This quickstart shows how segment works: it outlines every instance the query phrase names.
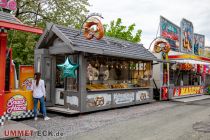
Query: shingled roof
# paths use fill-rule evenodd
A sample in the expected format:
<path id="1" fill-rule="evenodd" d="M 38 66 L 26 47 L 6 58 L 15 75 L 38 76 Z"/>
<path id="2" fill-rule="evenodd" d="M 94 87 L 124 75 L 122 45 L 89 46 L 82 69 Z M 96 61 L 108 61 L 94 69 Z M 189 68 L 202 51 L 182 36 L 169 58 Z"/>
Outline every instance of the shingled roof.
<path id="1" fill-rule="evenodd" d="M 10 13 L 0 12 L 0 21 L 4 21 L 12 23 L 21 24 L 22 24 L 16 17 L 11 14 Z"/>
<path id="2" fill-rule="evenodd" d="M 38 49 L 43 48 L 47 48 L 48 41 L 50 40 L 49 36 L 52 37 L 52 33 L 56 35 L 72 49 L 70 50 L 99 54 L 113 56 L 121 57 L 125 57 L 134 59 L 149 60 L 157 60 L 157 58 L 141 44 L 132 43 L 130 42 L 117 39 L 108 37 L 104 37 L 103 39 L 99 40 L 94 39 L 90 40 L 85 39 L 83 35 L 84 34 L 79 34 L 80 31 L 76 29 L 70 27 L 66 27 L 58 25 L 52 24 L 48 24 L 48 25 L 44 33 L 36 45 L 37 50 Z"/>

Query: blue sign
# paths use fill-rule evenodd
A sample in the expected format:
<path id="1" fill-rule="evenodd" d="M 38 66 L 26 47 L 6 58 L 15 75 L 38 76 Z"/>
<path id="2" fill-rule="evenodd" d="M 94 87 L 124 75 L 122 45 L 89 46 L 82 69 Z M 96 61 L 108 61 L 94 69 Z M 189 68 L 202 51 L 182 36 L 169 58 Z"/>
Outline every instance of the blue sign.
<path id="1" fill-rule="evenodd" d="M 180 34 L 181 30 L 180 27 L 179 27 L 163 17 L 160 17 L 160 36 L 164 38 L 169 42 L 171 49 L 171 50 L 176 51 L 180 51 Z"/>
<path id="2" fill-rule="evenodd" d="M 205 40 L 205 36 L 203 35 L 198 34 L 194 34 L 194 54 L 197 55 L 203 56 L 204 54 Z"/>
<path id="3" fill-rule="evenodd" d="M 181 24 L 181 51 L 185 53 L 194 53 L 194 46 L 193 42 L 194 44 L 193 38 L 194 40 L 193 28 L 193 24 L 189 21 L 185 19 L 182 19 Z"/>

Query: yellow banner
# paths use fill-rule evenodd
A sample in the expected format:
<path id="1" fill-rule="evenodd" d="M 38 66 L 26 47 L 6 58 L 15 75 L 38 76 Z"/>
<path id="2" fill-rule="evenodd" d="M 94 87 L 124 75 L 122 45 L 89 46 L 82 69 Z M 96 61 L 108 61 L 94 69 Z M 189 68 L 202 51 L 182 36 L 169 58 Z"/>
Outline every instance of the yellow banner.
<path id="1" fill-rule="evenodd" d="M 192 95 L 195 94 L 203 94 L 204 90 L 203 92 L 203 86 L 189 86 L 187 87 L 178 87 L 174 88 L 174 93 L 173 94 L 175 97 L 178 96 Z"/>

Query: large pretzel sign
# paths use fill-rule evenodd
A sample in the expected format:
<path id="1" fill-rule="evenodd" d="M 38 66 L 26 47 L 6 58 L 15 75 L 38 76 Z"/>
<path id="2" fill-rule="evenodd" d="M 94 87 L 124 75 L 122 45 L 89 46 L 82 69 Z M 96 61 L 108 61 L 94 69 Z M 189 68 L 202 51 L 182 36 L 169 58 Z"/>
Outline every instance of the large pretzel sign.
<path id="1" fill-rule="evenodd" d="M 170 50 L 170 45 L 167 41 L 159 40 L 161 41 L 156 41 L 154 45 L 154 50 L 156 53 L 160 53 L 161 51 L 165 53 L 168 53 Z"/>
<path id="2" fill-rule="evenodd" d="M 90 40 L 95 37 L 98 41 L 99 40 L 104 36 L 104 28 L 100 20 L 96 18 L 92 21 L 87 21 L 84 25 L 84 35 L 86 39 Z"/>

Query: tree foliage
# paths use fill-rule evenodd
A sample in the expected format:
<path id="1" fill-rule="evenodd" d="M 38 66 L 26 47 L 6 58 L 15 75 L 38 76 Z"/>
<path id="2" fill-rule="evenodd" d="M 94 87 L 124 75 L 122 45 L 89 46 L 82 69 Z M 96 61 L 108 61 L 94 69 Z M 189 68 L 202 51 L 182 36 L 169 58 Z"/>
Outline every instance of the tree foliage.
<path id="1" fill-rule="evenodd" d="M 32 65 L 34 62 L 34 47 L 39 37 L 39 35 L 34 35 L 30 33 L 25 33 L 18 31 L 10 31 L 9 34 L 9 39 L 8 46 L 12 48 L 12 54 L 13 59 L 17 65 L 17 68 L 20 64 L 23 65 Z"/>
<path id="2" fill-rule="evenodd" d="M 119 18 L 115 21 L 114 20 L 110 22 L 110 25 L 105 25 L 105 30 L 106 36 L 114 37 L 117 38 L 128 41 L 132 42 L 137 43 L 141 41 L 141 36 L 142 30 L 140 29 L 139 28 L 135 34 L 133 33 L 135 29 L 135 25 L 136 26 L 134 23 L 130 25 L 127 27 L 123 25 L 122 24 L 122 20 L 123 19 Z"/>
<path id="3" fill-rule="evenodd" d="M 74 26 L 82 22 L 84 19 L 88 11 L 88 9 L 87 9 L 89 5 L 88 0 L 16 0 L 17 2 L 17 9 L 14 15 L 22 21 L 28 24 L 35 24 L 37 18 L 37 22 L 39 26 L 46 22 L 52 22 L 58 24 L 66 25 L 70 25 Z"/>
<path id="4" fill-rule="evenodd" d="M 70 25 L 75 27 L 83 21 L 86 16 L 88 12 L 88 8 L 89 4 L 88 0 L 16 0 L 17 4 L 17 9 L 14 13 L 15 16 L 22 22 L 28 25 L 35 26 L 37 26 L 43 28 L 45 27 L 46 22 L 52 22 L 57 24 L 66 25 Z M 13 59 L 16 63 L 18 67 L 19 64 L 32 65 L 33 65 L 34 61 L 34 47 L 39 38 L 39 36 L 34 34 L 16 31 L 9 31 L 9 37 L 8 46 L 12 48 L 13 50 Z"/>

